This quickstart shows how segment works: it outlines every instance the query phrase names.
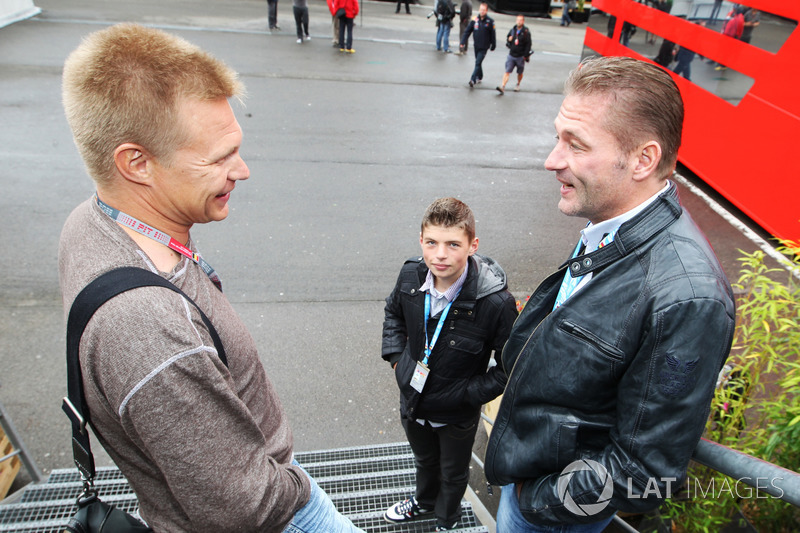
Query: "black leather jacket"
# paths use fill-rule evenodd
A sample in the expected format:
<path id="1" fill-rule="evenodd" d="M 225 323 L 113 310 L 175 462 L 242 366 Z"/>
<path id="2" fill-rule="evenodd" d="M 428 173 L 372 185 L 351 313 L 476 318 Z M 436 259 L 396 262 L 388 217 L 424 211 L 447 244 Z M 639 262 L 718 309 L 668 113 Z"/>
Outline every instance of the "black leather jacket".
<path id="1" fill-rule="evenodd" d="M 510 377 L 487 448 L 485 464 L 486 477 L 494 484 L 523 483 L 519 507 L 527 520 L 535 524 L 580 523 L 595 522 L 617 511 L 642 511 L 657 506 L 666 494 L 667 484 L 676 491 L 686 474 L 687 465 L 705 426 L 717 377 L 731 347 L 735 312 L 731 287 L 706 239 L 679 203 L 675 184 L 637 216 L 622 225 L 612 243 L 594 252 L 571 259 L 538 287 L 517 320 L 501 357 Z M 585 517 L 571 511 L 558 487 L 559 474 L 577 459 L 592 459 L 606 469 L 614 483 L 608 506 Z M 573 503 L 579 505 L 599 503 L 605 484 L 591 469 L 574 471 L 566 486 Z M 592 280 L 553 312 L 552 308 L 567 266 L 578 275 L 593 272 Z"/>
<path id="2" fill-rule="evenodd" d="M 493 351 L 500 355 L 517 314 L 515 299 L 506 288 L 506 277 L 501 267 L 489 258 L 475 255 L 469 258 L 467 277 L 459 294 L 453 303 L 429 360 L 430 374 L 421 395 L 409 384 L 417 361 L 422 360 L 425 337 L 423 329 L 424 295 L 419 289 L 424 284 L 428 269 L 421 257 L 407 260 L 401 270 L 395 288 L 386 300 L 382 348 L 382 357 L 391 364 L 397 363 L 395 374 L 401 394 L 401 415 L 413 419 L 422 419 L 443 423 L 465 422 L 475 417 L 483 404 L 495 398 L 502 392 L 507 378 L 500 364 L 486 370 Z M 429 319 L 429 336 L 435 330 L 440 314 Z"/>

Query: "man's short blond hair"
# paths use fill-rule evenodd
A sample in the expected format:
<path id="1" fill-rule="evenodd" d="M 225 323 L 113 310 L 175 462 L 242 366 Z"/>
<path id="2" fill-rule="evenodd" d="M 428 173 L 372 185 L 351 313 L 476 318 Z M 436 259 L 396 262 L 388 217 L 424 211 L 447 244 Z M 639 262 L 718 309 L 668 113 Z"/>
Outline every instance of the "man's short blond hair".
<path id="1" fill-rule="evenodd" d="M 187 98 L 206 101 L 242 96 L 244 89 L 235 71 L 196 46 L 178 37 L 156 29 L 125 23 L 92 33 L 69 56 L 64 65 L 62 94 L 65 113 L 77 146 L 91 177 L 98 183 L 108 182 L 114 173 L 114 150 L 120 145 L 128 142 L 140 145 L 165 164 L 170 164 L 172 154 L 187 140 L 187 128 L 179 118 L 179 104 Z"/>

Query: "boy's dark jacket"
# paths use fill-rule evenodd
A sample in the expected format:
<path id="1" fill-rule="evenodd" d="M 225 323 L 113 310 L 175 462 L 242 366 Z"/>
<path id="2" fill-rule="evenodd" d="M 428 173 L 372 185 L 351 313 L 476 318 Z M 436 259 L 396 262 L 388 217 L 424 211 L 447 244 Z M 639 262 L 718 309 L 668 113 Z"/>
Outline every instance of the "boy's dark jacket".
<path id="1" fill-rule="evenodd" d="M 496 351 L 498 359 L 517 314 L 515 299 L 507 289 L 505 273 L 497 263 L 486 257 L 475 255 L 469 258 L 467 277 L 461 291 L 453 303 L 429 361 L 430 373 L 421 395 L 410 386 L 411 377 L 417 361 L 422 360 L 425 337 L 423 323 L 425 294 L 419 290 L 425 281 L 428 270 L 421 256 L 407 260 L 401 270 L 395 288 L 386 300 L 382 348 L 382 357 L 392 365 L 396 363 L 395 374 L 401 393 L 401 416 L 443 423 L 464 422 L 476 416 L 482 405 L 501 394 L 508 377 L 500 364 L 486 371 L 492 351 Z M 428 336 L 432 336 L 438 323 L 439 314 L 429 319 Z"/>

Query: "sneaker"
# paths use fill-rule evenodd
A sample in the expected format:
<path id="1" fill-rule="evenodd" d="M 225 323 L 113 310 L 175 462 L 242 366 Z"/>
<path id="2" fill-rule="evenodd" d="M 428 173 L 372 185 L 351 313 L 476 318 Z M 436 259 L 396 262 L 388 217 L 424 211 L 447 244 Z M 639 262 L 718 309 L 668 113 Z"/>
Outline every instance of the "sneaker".
<path id="1" fill-rule="evenodd" d="M 475 83 L 473 80 L 470 80 L 469 83 L 468 82 L 470 88 L 474 87 Z"/>
<path id="2" fill-rule="evenodd" d="M 520 85 L 516 85 L 516 88 L 515 86 L 514 92 L 520 92 Z"/>
<path id="3" fill-rule="evenodd" d="M 384 518 L 387 522 L 394 523 L 400 523 L 413 520 L 419 516 L 425 514 L 429 514 L 433 512 L 433 510 L 420 507 L 415 497 L 408 498 L 410 499 L 399 502 L 388 509 L 384 514 Z"/>
<path id="4" fill-rule="evenodd" d="M 339 52 L 343 53 L 347 51 L 346 50 L 345 48 L 341 48 L 340 47 Z"/>
<path id="5" fill-rule="evenodd" d="M 303 40 L 302 42 L 302 39 L 297 39 L 297 41 L 295 41 L 299 44 L 302 44 Z"/>
<path id="6" fill-rule="evenodd" d="M 454 522 L 453 524 L 448 527 L 449 526 L 444 526 L 439 524 L 435 527 L 434 532 L 439 532 L 446 531 L 455 530 L 457 525 L 458 525 L 458 522 Z"/>
<path id="7" fill-rule="evenodd" d="M 346 52 L 352 54 L 354 54 L 355 53 L 355 49 L 347 49 Z"/>
<path id="8" fill-rule="evenodd" d="M 505 94 L 504 93 L 504 88 L 500 86 L 497 86 L 496 89 L 499 93 L 501 95 Z"/>
<path id="9" fill-rule="evenodd" d="M 305 37 L 306 40 L 310 41 L 311 39 L 310 35 L 306 34 Z"/>

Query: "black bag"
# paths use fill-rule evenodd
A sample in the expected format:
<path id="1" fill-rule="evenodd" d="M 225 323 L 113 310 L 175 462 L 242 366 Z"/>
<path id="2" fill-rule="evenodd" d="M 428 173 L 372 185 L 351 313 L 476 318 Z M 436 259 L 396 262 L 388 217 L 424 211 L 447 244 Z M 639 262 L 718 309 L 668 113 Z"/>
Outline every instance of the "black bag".
<path id="1" fill-rule="evenodd" d="M 84 503 L 78 502 L 79 511 L 72 516 L 66 526 L 66 530 L 73 533 L 151 533 L 153 530 L 129 514 L 113 506 L 99 500 L 96 494 Z"/>
<path id="2" fill-rule="evenodd" d="M 339 8 L 336 13 L 335 16 L 336 18 L 340 18 L 345 17 L 346 13 L 346 12 L 345 8 Z"/>
<path id="3" fill-rule="evenodd" d="M 67 365 L 68 397 L 63 399 L 62 408 L 72 423 L 72 440 L 74 460 L 83 480 L 83 490 L 76 502 L 78 510 L 69 520 L 66 530 L 72 533 L 147 533 L 153 530 L 128 513 L 100 500 L 94 486 L 95 466 L 88 433 L 89 411 L 85 401 L 79 358 L 79 344 L 84 330 L 96 310 L 108 300 L 125 291 L 144 286 L 159 286 L 170 289 L 180 294 L 197 309 L 213 340 L 220 359 L 227 367 L 227 359 L 220 339 L 211 322 L 195 302 L 174 285 L 159 275 L 141 268 L 123 267 L 108 272 L 100 276 L 85 287 L 76 298 L 71 307 L 67 324 Z"/>

